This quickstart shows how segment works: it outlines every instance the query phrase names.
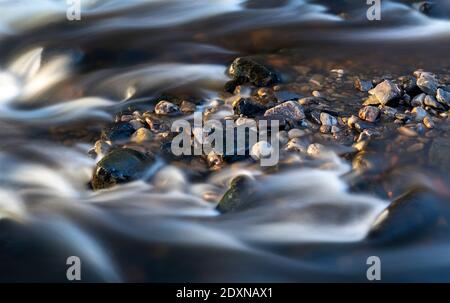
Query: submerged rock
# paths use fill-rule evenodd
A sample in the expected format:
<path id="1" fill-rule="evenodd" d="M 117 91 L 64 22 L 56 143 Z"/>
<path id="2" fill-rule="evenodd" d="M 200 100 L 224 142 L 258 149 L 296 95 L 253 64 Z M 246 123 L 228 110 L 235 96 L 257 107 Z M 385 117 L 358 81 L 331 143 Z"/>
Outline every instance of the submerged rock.
<path id="1" fill-rule="evenodd" d="M 369 91 L 369 94 L 374 95 L 382 105 L 385 105 L 390 102 L 401 97 L 401 91 L 399 87 L 395 84 L 389 80 L 385 80 L 379 84 L 373 89 Z"/>
<path id="2" fill-rule="evenodd" d="M 235 59 L 230 66 L 228 70 L 229 75 L 233 78 L 234 83 L 231 83 L 236 86 L 240 84 L 249 83 L 254 85 L 258 87 L 262 87 L 272 85 L 278 83 L 278 78 L 276 74 L 269 69 L 263 65 L 251 59 L 247 58 L 240 57 Z M 230 83 L 228 89 L 232 86 Z"/>
<path id="3" fill-rule="evenodd" d="M 141 177 L 145 171 L 154 161 L 153 159 L 146 155 L 135 150 L 126 148 L 119 148 L 113 150 L 97 163 L 91 183 L 93 189 L 96 190 L 108 188 L 120 183 L 124 183 L 135 180 Z"/>
<path id="4" fill-rule="evenodd" d="M 429 230 L 436 222 L 438 218 L 437 197 L 430 193 L 420 189 L 413 189 L 394 200 L 376 219 L 372 225 L 371 229 L 367 237 L 372 240 L 393 241 L 404 240 L 410 239 L 415 240 L 419 235 L 424 233 Z"/>
<path id="5" fill-rule="evenodd" d="M 110 129 L 102 134 L 102 139 L 105 140 L 110 141 L 113 143 L 122 143 L 127 142 L 131 139 L 130 138 L 135 131 L 135 130 L 134 126 L 127 122 L 119 122 L 115 124 L 110 128 Z"/>
<path id="6" fill-rule="evenodd" d="M 236 211 L 246 207 L 254 200 L 250 198 L 255 191 L 254 188 L 254 182 L 250 177 L 243 175 L 235 177 L 230 183 L 230 186 L 226 193 L 224 194 L 216 208 L 219 212 L 224 213 Z"/>

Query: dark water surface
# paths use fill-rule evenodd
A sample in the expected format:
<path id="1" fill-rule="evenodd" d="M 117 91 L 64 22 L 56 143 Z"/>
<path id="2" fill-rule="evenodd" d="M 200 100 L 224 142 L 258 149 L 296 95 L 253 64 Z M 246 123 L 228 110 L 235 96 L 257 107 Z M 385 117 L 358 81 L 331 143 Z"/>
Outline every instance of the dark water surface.
<path id="1" fill-rule="evenodd" d="M 103 128 L 114 119 L 115 113 L 132 104 L 143 104 L 161 93 L 185 94 L 210 102 L 218 98 L 226 81 L 225 68 L 237 56 L 256 55 L 276 68 L 286 83 L 305 82 L 314 75 L 329 76 L 332 69 L 343 69 L 346 75 L 370 79 L 408 75 L 419 68 L 436 73 L 445 86 L 450 86 L 450 1 L 436 0 L 428 16 L 412 8 L 409 1 L 383 1 L 382 21 L 367 21 L 365 1 L 235 0 L 190 1 L 114 0 L 83 1 L 82 21 L 66 22 L 66 1 L 0 0 L 0 281 L 65 281 L 67 256 L 78 256 L 83 260 L 83 281 L 174 281 L 179 282 L 256 281 L 366 281 L 366 260 L 370 255 L 382 258 L 382 281 L 450 281 L 450 180 L 447 167 L 429 160 L 429 140 L 421 152 L 396 154 L 396 165 L 385 170 L 381 164 L 372 176 L 353 176 L 351 162 L 332 154 L 322 162 L 296 166 L 262 178 L 259 207 L 221 216 L 215 209 L 216 203 L 204 200 L 204 192 L 224 193 L 230 178 L 242 173 L 259 176 L 265 173 L 257 166 L 236 165 L 214 173 L 204 180 L 190 180 L 179 167 L 166 163 L 151 183 L 137 181 L 105 191 L 93 192 L 87 186 L 96 162 L 87 154 Z M 364 96 L 347 83 L 335 86 L 329 96 L 335 110 L 356 113 Z M 399 211 L 391 213 L 395 223 L 376 237 L 367 237 L 374 220 L 398 196 Z M 394 137 L 374 147 L 377 163 L 387 163 L 385 149 L 397 147 Z M 444 121 L 432 134 L 449 143 L 448 121 Z"/>

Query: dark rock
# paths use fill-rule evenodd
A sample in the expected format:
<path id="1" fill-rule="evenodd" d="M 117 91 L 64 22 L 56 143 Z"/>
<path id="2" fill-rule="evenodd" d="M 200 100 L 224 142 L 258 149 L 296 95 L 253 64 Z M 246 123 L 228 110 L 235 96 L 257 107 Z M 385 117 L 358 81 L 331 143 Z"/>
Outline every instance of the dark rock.
<path id="1" fill-rule="evenodd" d="M 412 76 L 404 76 L 399 78 L 400 86 L 405 92 L 407 94 L 410 96 L 415 96 L 421 93 L 421 91 L 419 87 L 418 87 L 416 83 L 416 79 Z"/>
<path id="2" fill-rule="evenodd" d="M 97 163 L 91 183 L 93 189 L 96 190 L 108 188 L 118 184 L 135 180 L 141 177 L 145 171 L 154 161 L 152 158 L 139 152 L 138 151 L 126 148 L 118 148 L 107 154 L 102 160 Z"/>
<path id="3" fill-rule="evenodd" d="M 397 198 L 380 214 L 374 222 L 368 235 L 369 240 L 387 241 L 412 240 L 417 240 L 417 237 L 424 234 L 431 229 L 437 221 L 439 213 L 438 210 L 438 197 L 429 192 L 419 189 L 413 189 Z"/>
<path id="4" fill-rule="evenodd" d="M 401 97 L 401 91 L 399 87 L 395 84 L 389 80 L 385 80 L 379 84 L 373 89 L 369 91 L 370 94 L 375 96 L 380 102 L 383 106 Z"/>
<path id="5" fill-rule="evenodd" d="M 219 212 L 224 213 L 233 212 L 244 208 L 253 202 L 252 195 L 255 192 L 254 187 L 254 181 L 250 177 L 243 175 L 234 178 L 230 183 L 230 187 L 225 194 L 224 194 L 216 208 Z"/>
<path id="6" fill-rule="evenodd" d="M 239 84 L 250 83 L 258 87 L 262 87 L 272 85 L 278 83 L 278 78 L 276 74 L 269 69 L 263 65 L 251 59 L 240 57 L 242 58 L 237 58 L 233 61 L 228 70 L 229 75 L 236 81 L 235 83 Z M 229 83 L 228 86 L 232 86 Z"/>
<path id="7" fill-rule="evenodd" d="M 127 142 L 131 139 L 130 138 L 135 131 L 135 129 L 130 123 L 126 122 L 119 122 L 115 124 L 110 128 L 110 129 L 102 134 L 102 139 L 108 141 L 108 140 L 116 144 L 117 143 L 122 143 Z"/>
<path id="8" fill-rule="evenodd" d="M 355 88 L 360 91 L 363 92 L 367 92 L 371 89 L 373 88 L 372 82 L 371 81 L 363 80 L 358 77 L 358 78 L 355 79 L 354 84 Z"/>
<path id="9" fill-rule="evenodd" d="M 233 107 L 234 113 L 238 115 L 243 115 L 248 117 L 252 117 L 265 111 L 266 107 L 255 101 L 249 98 L 241 98 L 234 102 Z"/>

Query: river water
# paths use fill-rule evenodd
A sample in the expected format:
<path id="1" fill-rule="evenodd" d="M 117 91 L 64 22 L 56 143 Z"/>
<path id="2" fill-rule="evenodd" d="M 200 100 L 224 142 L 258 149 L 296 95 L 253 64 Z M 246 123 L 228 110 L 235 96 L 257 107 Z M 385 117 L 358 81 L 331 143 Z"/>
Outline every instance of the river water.
<path id="1" fill-rule="evenodd" d="M 414 198 L 413 210 L 400 216 L 399 229 L 406 228 L 405 237 L 386 242 L 367 238 L 371 225 L 393 198 L 354 186 L 355 180 L 348 178 L 352 164 L 332 153 L 320 163 L 288 170 L 262 178 L 258 207 L 241 212 L 221 215 L 215 209 L 215 203 L 204 200 L 204 193 L 210 191 L 223 195 L 229 178 L 238 174 L 265 175 L 259 168 L 237 165 L 214 173 L 204 180 L 190 181 L 179 167 L 167 162 L 150 183 L 138 181 L 95 193 L 87 186 L 96 162 L 87 153 L 103 127 L 113 121 L 116 112 L 132 103 L 139 103 L 166 91 L 180 91 L 212 102 L 227 80 L 224 69 L 235 57 L 252 54 L 286 56 L 305 65 L 315 62 L 342 62 L 354 59 L 353 67 L 370 78 L 380 70 L 407 75 L 419 67 L 442 74 L 450 69 L 450 1 L 434 0 L 436 8 L 427 16 L 404 2 L 382 0 L 382 21 L 367 21 L 365 1 L 328 1 L 284 0 L 270 1 L 216 0 L 205 1 L 103 0 L 82 1 L 81 21 L 66 21 L 66 0 L 0 0 L 0 281 L 66 281 L 66 259 L 70 256 L 81 257 L 83 281 L 170 281 L 174 282 L 265 281 L 366 281 L 367 257 L 376 255 L 382 260 L 382 281 L 450 281 L 450 239 L 447 220 L 450 216 L 448 170 L 433 169 L 409 157 L 412 168 L 395 170 L 390 177 L 403 179 L 396 183 L 427 186 L 427 192 Z M 417 212 L 424 216 L 414 221 Z"/>

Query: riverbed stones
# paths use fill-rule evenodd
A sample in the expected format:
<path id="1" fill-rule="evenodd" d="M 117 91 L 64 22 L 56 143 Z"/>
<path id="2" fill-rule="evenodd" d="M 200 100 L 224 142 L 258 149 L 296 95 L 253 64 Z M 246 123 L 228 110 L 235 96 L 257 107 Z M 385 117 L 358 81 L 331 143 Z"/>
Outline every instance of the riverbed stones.
<path id="1" fill-rule="evenodd" d="M 176 105 L 168 101 L 164 100 L 163 100 L 159 102 L 158 102 L 154 110 L 157 115 L 167 116 L 171 116 L 180 114 L 180 108 Z"/>
<path id="2" fill-rule="evenodd" d="M 438 83 L 436 78 L 434 74 L 427 72 L 418 72 L 420 73 L 415 73 L 419 75 L 417 79 L 417 86 L 425 93 L 431 95 L 436 95 L 438 87 Z"/>
<path id="3" fill-rule="evenodd" d="M 264 114 L 265 117 L 279 116 L 283 116 L 287 119 L 294 121 L 299 121 L 305 118 L 305 114 L 303 108 L 298 102 L 292 101 L 287 101 L 283 103 L 267 110 Z"/>
<path id="4" fill-rule="evenodd" d="M 154 162 L 151 157 L 135 150 L 127 148 L 118 148 L 113 150 L 97 163 L 93 176 L 91 184 L 93 189 L 96 190 L 109 188 L 115 185 L 135 180 L 141 177 L 149 166 Z"/>
<path id="5" fill-rule="evenodd" d="M 385 105 L 401 97 L 401 91 L 399 87 L 391 81 L 389 80 L 385 80 L 379 84 L 373 89 L 369 90 L 369 94 L 374 95 L 378 100 L 380 104 Z"/>
<path id="6" fill-rule="evenodd" d="M 361 108 L 359 112 L 359 118 L 366 121 L 371 122 L 375 122 L 378 118 L 380 115 L 380 111 L 377 107 L 371 106 L 366 106 L 362 108 Z"/>
<path id="7" fill-rule="evenodd" d="M 240 84 L 249 83 L 258 87 L 264 87 L 278 83 L 278 79 L 277 75 L 268 68 L 252 59 L 243 57 L 235 59 L 229 67 L 228 72 L 231 77 L 235 83 Z"/>

